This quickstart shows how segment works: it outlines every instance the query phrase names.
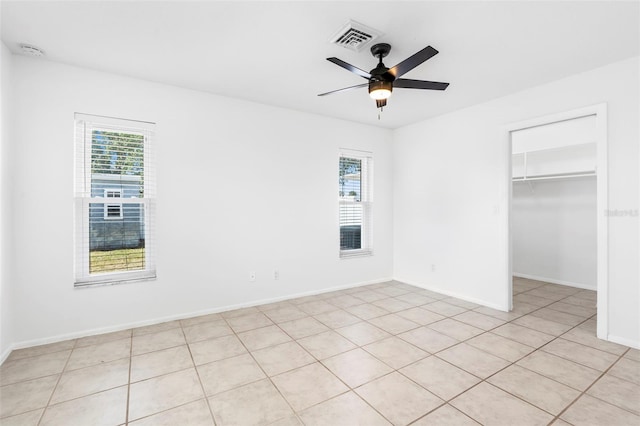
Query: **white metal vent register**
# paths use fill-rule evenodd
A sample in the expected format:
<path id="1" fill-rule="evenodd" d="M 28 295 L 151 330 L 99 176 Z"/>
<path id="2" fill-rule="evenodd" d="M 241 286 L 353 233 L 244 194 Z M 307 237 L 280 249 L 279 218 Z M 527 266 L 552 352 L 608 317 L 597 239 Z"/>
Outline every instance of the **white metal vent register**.
<path id="1" fill-rule="evenodd" d="M 351 20 L 331 38 L 330 42 L 348 49 L 358 52 L 377 38 L 383 34 L 381 32 L 352 20 Z"/>

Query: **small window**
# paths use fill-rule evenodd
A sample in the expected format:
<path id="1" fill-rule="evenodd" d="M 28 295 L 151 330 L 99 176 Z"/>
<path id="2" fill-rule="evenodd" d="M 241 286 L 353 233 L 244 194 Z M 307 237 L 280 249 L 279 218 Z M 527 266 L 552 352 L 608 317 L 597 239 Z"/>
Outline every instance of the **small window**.
<path id="1" fill-rule="evenodd" d="M 107 283 L 125 282 L 155 277 L 154 241 L 155 191 L 155 176 L 152 152 L 152 141 L 155 125 L 151 123 L 82 114 L 75 114 L 76 127 L 75 232 L 76 256 L 75 261 L 75 287 Z"/>
<path id="2" fill-rule="evenodd" d="M 372 255 L 372 181 L 371 177 L 372 171 L 372 158 L 370 153 L 358 151 L 351 151 L 343 150 L 340 155 L 339 160 L 338 184 L 339 213 L 340 257 L 346 257 Z"/>
<path id="3" fill-rule="evenodd" d="M 114 220 L 113 219 L 119 220 L 123 219 L 123 209 L 122 204 L 115 204 L 107 203 L 104 207 L 104 219 Z M 105 189 L 104 194 L 105 198 L 121 198 L 122 194 L 122 189 Z"/>

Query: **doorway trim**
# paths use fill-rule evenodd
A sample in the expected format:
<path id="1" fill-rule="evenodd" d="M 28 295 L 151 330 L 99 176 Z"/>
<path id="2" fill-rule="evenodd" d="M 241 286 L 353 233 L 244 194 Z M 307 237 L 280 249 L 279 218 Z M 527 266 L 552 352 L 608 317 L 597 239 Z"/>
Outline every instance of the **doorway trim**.
<path id="1" fill-rule="evenodd" d="M 505 211 L 506 211 L 505 226 L 507 231 L 504 243 L 508 258 L 507 266 L 506 289 L 507 299 L 505 305 L 510 311 L 513 306 L 513 288 L 512 279 L 513 267 L 512 234 L 512 148 L 511 133 L 515 131 L 593 115 L 596 117 L 596 152 L 597 230 L 597 338 L 608 340 L 609 329 L 608 290 L 608 220 L 607 216 L 608 206 L 608 176 L 607 103 L 601 103 L 585 107 L 535 118 L 510 124 L 504 127 L 503 136 L 503 144 L 507 149 L 506 191 L 507 193 Z"/>

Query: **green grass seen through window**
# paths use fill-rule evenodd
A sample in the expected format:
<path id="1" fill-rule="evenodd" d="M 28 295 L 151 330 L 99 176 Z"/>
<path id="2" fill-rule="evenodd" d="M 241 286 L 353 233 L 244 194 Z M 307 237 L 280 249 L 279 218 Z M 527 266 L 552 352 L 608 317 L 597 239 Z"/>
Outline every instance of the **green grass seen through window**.
<path id="1" fill-rule="evenodd" d="M 135 248 L 133 249 L 122 249 L 103 251 L 90 251 L 90 273 L 114 272 L 125 271 L 140 270 L 145 268 L 145 248 Z"/>

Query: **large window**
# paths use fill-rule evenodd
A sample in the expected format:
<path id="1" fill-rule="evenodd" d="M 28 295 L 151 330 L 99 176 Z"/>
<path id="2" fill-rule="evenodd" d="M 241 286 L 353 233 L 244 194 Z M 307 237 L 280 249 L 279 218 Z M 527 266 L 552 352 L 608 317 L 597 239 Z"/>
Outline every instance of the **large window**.
<path id="1" fill-rule="evenodd" d="M 152 140 L 154 125 L 150 123 L 81 114 L 76 114 L 76 168 L 75 191 L 76 208 L 75 213 L 76 230 L 75 235 L 76 253 L 75 270 L 76 286 L 128 281 L 155 277 L 154 246 L 153 242 L 155 199 L 155 179 L 152 154 Z"/>
<path id="2" fill-rule="evenodd" d="M 340 256 L 345 257 L 367 255 L 372 255 L 372 170 L 373 164 L 371 154 L 366 152 L 342 150 L 339 159 L 339 177 L 338 182 L 339 208 Z"/>

